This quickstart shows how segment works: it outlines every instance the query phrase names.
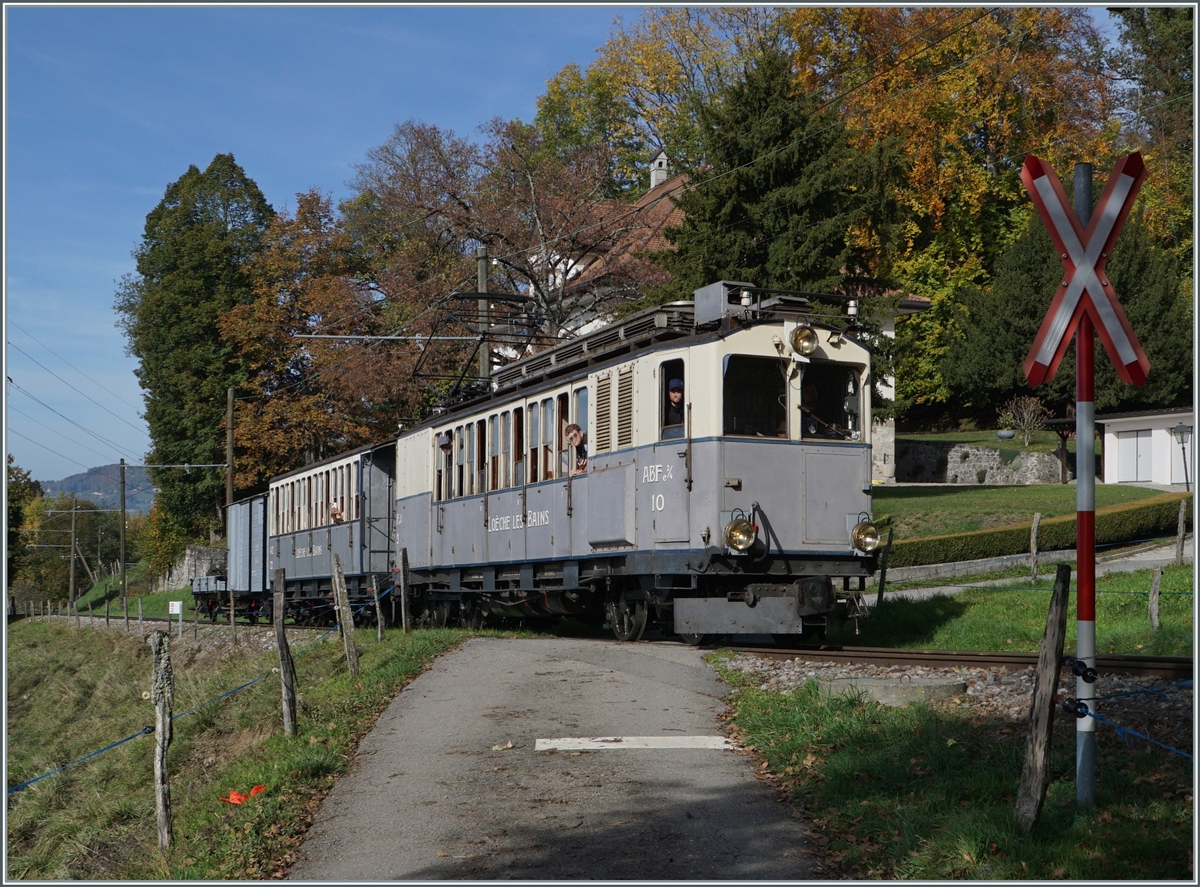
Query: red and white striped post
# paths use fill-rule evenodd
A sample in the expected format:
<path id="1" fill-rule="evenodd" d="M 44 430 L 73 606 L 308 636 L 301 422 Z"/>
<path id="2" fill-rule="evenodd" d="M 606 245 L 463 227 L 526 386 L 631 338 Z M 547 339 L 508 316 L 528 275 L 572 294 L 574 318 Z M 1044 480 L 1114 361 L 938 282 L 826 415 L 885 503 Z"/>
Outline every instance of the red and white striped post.
<path id="1" fill-rule="evenodd" d="M 1094 332 L 1099 334 L 1119 376 L 1130 384 L 1144 385 L 1150 365 L 1110 285 L 1105 269 L 1112 247 L 1134 201 L 1146 172 L 1139 153 L 1119 160 L 1092 217 L 1092 172 L 1090 164 L 1075 165 L 1075 212 L 1071 211 L 1060 183 L 1049 165 L 1029 155 L 1020 175 L 1065 265 L 1066 275 L 1051 304 L 1023 367 L 1028 381 L 1033 387 L 1053 378 L 1074 332 L 1076 352 L 1077 538 L 1077 631 L 1076 658 L 1094 677 L 1096 644 L 1095 605 L 1095 485 Z M 1092 717 L 1077 718 L 1077 808 L 1084 809 L 1095 805 L 1096 722 Z M 1081 675 L 1077 679 L 1076 698 L 1094 713 L 1097 686 L 1094 678 L 1090 682 Z"/>

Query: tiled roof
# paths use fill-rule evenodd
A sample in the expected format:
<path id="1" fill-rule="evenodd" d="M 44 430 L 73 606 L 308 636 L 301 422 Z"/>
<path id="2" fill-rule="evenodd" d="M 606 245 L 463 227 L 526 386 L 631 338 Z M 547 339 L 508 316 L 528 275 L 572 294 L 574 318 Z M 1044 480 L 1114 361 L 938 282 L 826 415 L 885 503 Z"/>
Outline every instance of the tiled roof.
<path id="1" fill-rule="evenodd" d="M 687 174 L 679 174 L 646 193 L 633 205 L 613 203 L 612 226 L 626 229 L 614 243 L 583 270 L 571 283 L 571 289 L 596 285 L 606 278 L 621 276 L 648 262 L 643 255 L 650 251 L 672 248 L 662 232 L 664 228 L 681 224 L 685 214 L 671 201 L 671 196 L 679 193 L 689 180 Z"/>

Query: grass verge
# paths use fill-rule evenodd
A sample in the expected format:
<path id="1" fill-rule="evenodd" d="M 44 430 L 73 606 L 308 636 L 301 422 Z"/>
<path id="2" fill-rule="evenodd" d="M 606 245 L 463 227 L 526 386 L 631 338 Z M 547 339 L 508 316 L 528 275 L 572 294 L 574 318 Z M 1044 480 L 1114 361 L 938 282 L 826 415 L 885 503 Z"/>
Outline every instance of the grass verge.
<path id="1" fill-rule="evenodd" d="M 336 633 L 323 643 L 295 643 L 299 712 L 296 738 L 282 736 L 279 682 L 271 672 L 279 658 L 243 630 L 239 647 L 193 645 L 171 638 L 176 714 L 196 709 L 175 721 L 168 762 L 174 823 L 174 846 L 165 854 L 158 851 L 153 792 L 151 736 L 138 737 L 8 796 L 8 878 L 16 879 L 96 880 L 251 879 L 271 877 L 281 872 L 326 790 L 349 765 L 358 742 L 392 698 L 436 656 L 461 642 L 467 634 L 457 630 L 391 632 L 378 644 L 372 629 L 357 632 L 362 674 L 351 680 Z M 150 647 L 134 634 L 25 621 L 8 626 L 8 787 L 15 785 L 82 758 L 153 723 L 153 707 L 141 694 L 150 687 Z M 267 790 L 240 807 L 223 803 L 218 798 L 262 784 Z M 208 701 L 257 678 L 265 678 L 218 703 Z"/>
<path id="2" fill-rule="evenodd" d="M 1026 837 L 1012 825 L 1014 800 L 1024 756 L 1025 726 L 997 718 L 976 716 L 964 709 L 915 704 L 893 709 L 852 697 L 821 699 L 813 682 L 787 694 L 758 690 L 749 675 L 724 667 L 716 653 L 712 659 L 732 687 L 732 728 L 762 758 L 769 777 L 813 818 L 813 839 L 832 863 L 852 877 L 925 880 L 960 879 L 1029 880 L 1192 879 L 1193 778 L 1191 760 L 1118 741 L 1112 731 L 1098 734 L 1097 770 L 1100 775 L 1096 808 L 1086 812 L 1075 811 L 1073 721 L 1057 717 L 1052 748 L 1051 782 L 1038 827 Z"/>
<path id="3" fill-rule="evenodd" d="M 887 597 L 867 618 L 833 627 L 828 636 L 830 644 L 926 649 L 1033 652 L 1040 648 L 1054 573 L 1033 584 L 1026 578 L 1010 585 L 963 589 L 960 593 L 934 596 L 923 601 Z M 1096 650 L 1100 653 L 1189 656 L 1193 654 L 1194 614 L 1193 572 L 1191 565 L 1165 567 L 1160 585 L 1159 630 L 1152 630 L 1147 603 L 1153 574 L 1151 570 L 1107 574 L 1097 579 Z M 1076 623 L 1075 598 L 1072 594 L 1069 604 L 1065 649 L 1074 650 Z"/>

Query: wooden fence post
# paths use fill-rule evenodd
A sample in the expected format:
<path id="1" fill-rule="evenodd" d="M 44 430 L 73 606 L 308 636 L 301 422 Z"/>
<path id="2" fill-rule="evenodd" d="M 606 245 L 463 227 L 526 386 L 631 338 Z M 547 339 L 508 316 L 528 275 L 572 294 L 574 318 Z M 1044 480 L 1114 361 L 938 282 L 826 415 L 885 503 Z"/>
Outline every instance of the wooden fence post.
<path id="1" fill-rule="evenodd" d="M 89 615 L 89 619 L 90 627 L 94 628 L 95 618 L 93 603 L 92 601 L 88 601 Z"/>
<path id="2" fill-rule="evenodd" d="M 1188 499 L 1180 500 L 1180 508 L 1178 517 L 1177 534 L 1175 564 L 1180 567 L 1183 563 L 1183 560 Z"/>
<path id="3" fill-rule="evenodd" d="M 1041 513 L 1035 513 L 1032 524 L 1030 542 L 1031 564 L 1031 582 L 1036 583 L 1038 579 L 1039 566 L 1038 559 L 1038 543 L 1037 539 L 1041 516 Z"/>
<path id="4" fill-rule="evenodd" d="M 170 796 L 167 769 L 167 754 L 172 734 L 173 677 L 169 654 L 169 636 L 165 632 L 155 631 L 149 640 L 153 655 L 152 700 L 155 706 L 155 746 L 154 771 L 157 825 L 160 850 L 168 850 L 171 844 L 172 830 Z"/>
<path id="5" fill-rule="evenodd" d="M 105 620 L 105 627 L 106 629 L 110 628 L 110 602 L 106 597 L 105 602 L 105 612 L 104 616 Z"/>
<path id="6" fill-rule="evenodd" d="M 127 634 L 130 630 L 128 606 L 128 599 L 123 596 L 122 600 L 124 625 L 124 629 Z M 139 602 L 140 604 L 140 597 Z"/>
<path id="7" fill-rule="evenodd" d="M 377 641 L 382 643 L 384 639 L 384 622 L 380 604 L 378 584 L 378 576 L 372 575 L 371 579 L 377 627 Z"/>
<path id="8" fill-rule="evenodd" d="M 232 637 L 232 642 L 235 646 L 237 643 L 237 638 L 235 620 L 235 604 L 234 591 L 231 587 L 229 590 L 229 595 L 230 625 Z"/>
<path id="9" fill-rule="evenodd" d="M 883 601 L 886 579 L 887 565 L 890 555 L 892 545 L 893 533 L 893 528 L 889 526 L 887 542 L 880 556 L 880 562 L 877 597 L 876 602 L 877 608 Z"/>
<path id="10" fill-rule="evenodd" d="M 1159 615 L 1160 587 L 1162 575 L 1162 565 L 1157 565 L 1154 570 L 1149 598 L 1149 614 L 1152 627 L 1156 632 L 1159 627 Z"/>
<path id="11" fill-rule="evenodd" d="M 282 690 L 282 705 L 284 733 L 288 736 L 295 736 L 295 713 L 296 701 L 294 685 L 295 681 L 294 665 L 284 625 L 285 611 L 285 571 L 277 568 L 274 572 L 273 589 L 273 619 L 280 662 L 280 671 Z"/>
<path id="12" fill-rule="evenodd" d="M 1050 772 L 1050 744 L 1053 730 L 1054 702 L 1062 659 L 1071 571 L 1069 564 L 1059 564 L 1035 675 L 1025 759 L 1018 790 L 1014 815 L 1015 824 L 1022 833 L 1029 834 L 1037 823 L 1047 790 Z"/>
<path id="13" fill-rule="evenodd" d="M 360 672 L 357 649 L 354 643 L 354 628 L 353 615 L 349 602 L 344 575 L 338 554 L 334 552 L 331 556 L 333 568 L 332 583 L 339 627 L 342 635 L 349 673 L 353 676 L 358 676 Z"/>

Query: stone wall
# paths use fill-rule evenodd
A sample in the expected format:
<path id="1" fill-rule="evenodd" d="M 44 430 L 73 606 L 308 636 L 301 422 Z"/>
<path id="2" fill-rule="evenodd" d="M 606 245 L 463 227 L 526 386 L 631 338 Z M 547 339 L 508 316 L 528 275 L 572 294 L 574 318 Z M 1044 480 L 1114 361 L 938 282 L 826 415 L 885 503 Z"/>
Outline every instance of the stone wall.
<path id="1" fill-rule="evenodd" d="M 1009 462 L 1003 462 L 999 449 L 984 446 L 938 442 L 921 442 L 901 439 L 895 442 L 895 479 L 899 482 L 1006 485 L 1061 483 L 1061 462 L 1058 454 L 1022 452 Z M 1068 453 L 1067 478 L 1069 482 L 1075 478 L 1075 454 Z"/>
<path id="2" fill-rule="evenodd" d="M 872 444 L 873 480 L 885 483 L 893 483 L 896 479 L 894 419 L 885 421 L 873 421 L 872 430 Z"/>
<path id="3" fill-rule="evenodd" d="M 207 576 L 212 569 L 224 575 L 227 564 L 227 548 L 208 547 L 199 545 L 189 545 L 181 559 L 164 575 L 155 578 L 151 589 L 156 592 L 188 587 L 194 577 Z"/>

